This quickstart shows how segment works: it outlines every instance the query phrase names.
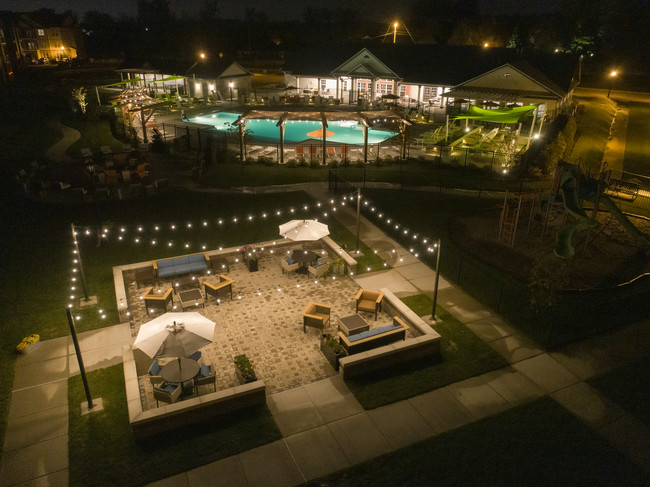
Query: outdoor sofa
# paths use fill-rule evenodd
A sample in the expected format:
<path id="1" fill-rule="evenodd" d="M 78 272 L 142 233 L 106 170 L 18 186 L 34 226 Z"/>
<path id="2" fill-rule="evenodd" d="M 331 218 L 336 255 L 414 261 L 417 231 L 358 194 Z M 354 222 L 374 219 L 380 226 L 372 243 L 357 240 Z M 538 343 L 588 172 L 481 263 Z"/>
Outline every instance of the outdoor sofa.
<path id="1" fill-rule="evenodd" d="M 209 259 L 205 253 L 196 253 L 198 254 L 193 254 L 158 260 L 153 262 L 153 267 L 159 278 L 172 277 L 193 272 L 199 272 L 206 271 L 208 267 L 207 262 L 208 264 Z"/>
<path id="2" fill-rule="evenodd" d="M 399 316 L 394 316 L 392 324 L 373 329 L 349 336 L 347 336 L 342 332 L 338 333 L 340 343 L 346 350 L 349 355 L 369 350 L 401 340 L 405 340 L 406 336 L 406 331 L 409 327 Z"/>

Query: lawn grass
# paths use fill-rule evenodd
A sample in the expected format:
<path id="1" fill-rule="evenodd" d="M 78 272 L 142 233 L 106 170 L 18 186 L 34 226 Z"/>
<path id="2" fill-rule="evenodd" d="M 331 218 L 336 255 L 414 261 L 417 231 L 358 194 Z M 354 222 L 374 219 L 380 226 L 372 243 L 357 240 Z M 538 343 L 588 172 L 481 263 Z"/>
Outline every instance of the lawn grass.
<path id="1" fill-rule="evenodd" d="M 81 137 L 67 148 L 66 153 L 71 157 L 78 158 L 80 153 L 80 148 L 89 148 L 94 152 L 98 152 L 101 146 L 107 145 L 111 147 L 114 152 L 121 152 L 122 148 L 122 142 L 114 138 L 107 119 L 101 118 L 94 119 L 69 113 L 61 119 L 62 123 L 79 131 Z"/>
<path id="2" fill-rule="evenodd" d="M 347 380 L 346 383 L 364 409 L 372 409 L 420 394 L 493 370 L 508 366 L 507 361 L 440 306 L 436 306 L 436 314 L 441 321 L 432 327 L 441 335 L 441 361 L 434 362 L 430 359 L 394 367 L 380 372 L 367 374 L 358 378 Z M 427 295 L 414 295 L 401 300 L 420 316 L 430 314 L 432 307 L 432 301 Z"/>
<path id="3" fill-rule="evenodd" d="M 650 425 L 650 410 L 648 406 L 650 397 L 650 356 L 642 359 L 599 376 L 589 379 L 588 383 L 617 404 L 638 418 Z"/>
<path id="4" fill-rule="evenodd" d="M 69 481 L 71 486 L 116 485 L 141 485 L 179 473 L 262 445 L 280 439 L 282 435 L 267 407 L 251 408 L 192 427 L 188 427 L 140 442 L 135 442 L 130 428 L 126 401 L 123 368 L 121 364 L 88 373 L 88 381 L 93 397 L 102 398 L 104 410 L 83 416 L 80 413 L 80 404 L 86 402 L 81 376 L 70 377 L 69 382 Z"/>
<path id="5" fill-rule="evenodd" d="M 403 485 L 479 485 L 502 486 L 533 485 L 563 485 L 618 486 L 647 485 L 649 477 L 624 457 L 609 444 L 554 401 L 547 397 L 476 422 L 311 482 L 309 486 L 371 485 L 375 487 Z"/>

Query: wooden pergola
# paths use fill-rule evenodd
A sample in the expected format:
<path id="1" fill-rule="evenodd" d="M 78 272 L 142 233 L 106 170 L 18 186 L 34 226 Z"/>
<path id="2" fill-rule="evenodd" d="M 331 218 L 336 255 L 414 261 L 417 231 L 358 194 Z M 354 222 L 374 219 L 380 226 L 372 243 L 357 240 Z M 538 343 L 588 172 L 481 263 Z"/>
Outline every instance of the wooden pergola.
<path id="1" fill-rule="evenodd" d="M 397 121 L 401 140 L 401 158 L 406 159 L 406 129 L 411 123 L 403 117 L 390 111 L 372 111 L 346 112 L 342 111 L 328 112 L 304 112 L 270 111 L 252 110 L 238 118 L 234 123 L 239 129 L 240 143 L 240 153 L 241 161 L 245 160 L 244 137 L 247 121 L 256 119 L 277 120 L 276 125 L 279 129 L 280 139 L 280 164 L 284 163 L 284 133 L 286 121 L 320 121 L 322 125 L 322 164 L 326 164 L 327 152 L 327 135 L 328 121 L 356 121 L 360 123 L 363 131 L 364 140 L 363 149 L 363 161 L 367 164 L 368 156 L 368 131 L 377 121 Z"/>
<path id="2" fill-rule="evenodd" d="M 154 113 L 156 107 L 160 106 L 163 102 L 148 95 L 145 88 L 135 87 L 131 87 L 125 89 L 118 95 L 112 99 L 122 110 L 123 117 L 128 116 L 129 126 L 133 128 L 133 114 L 139 114 L 139 118 L 142 126 L 143 136 L 143 142 L 148 143 L 146 124 Z"/>

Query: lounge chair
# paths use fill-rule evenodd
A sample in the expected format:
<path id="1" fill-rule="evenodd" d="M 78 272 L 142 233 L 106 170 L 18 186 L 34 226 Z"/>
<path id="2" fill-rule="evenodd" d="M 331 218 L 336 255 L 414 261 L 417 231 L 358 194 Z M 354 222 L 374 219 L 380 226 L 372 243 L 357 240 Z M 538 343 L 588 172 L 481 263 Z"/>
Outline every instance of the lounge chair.
<path id="1" fill-rule="evenodd" d="M 170 404 L 176 402 L 180 398 L 182 391 L 182 386 L 164 383 L 160 386 L 154 386 L 153 391 L 154 398 L 156 401 L 157 406 L 159 406 L 159 400 Z"/>

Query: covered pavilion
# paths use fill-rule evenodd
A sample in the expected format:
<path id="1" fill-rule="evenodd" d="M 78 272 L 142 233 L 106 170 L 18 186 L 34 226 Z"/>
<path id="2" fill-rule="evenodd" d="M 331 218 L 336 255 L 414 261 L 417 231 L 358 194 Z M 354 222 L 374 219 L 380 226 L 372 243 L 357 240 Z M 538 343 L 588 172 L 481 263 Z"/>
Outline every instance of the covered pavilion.
<path id="1" fill-rule="evenodd" d="M 320 132 L 322 137 L 322 164 L 326 165 L 327 153 L 327 136 L 328 121 L 358 121 L 362 127 L 364 139 L 363 152 L 363 162 L 368 163 L 368 128 L 372 127 L 374 123 L 381 121 L 397 123 L 401 139 L 401 147 L 400 156 L 403 160 L 406 156 L 406 127 L 412 123 L 400 115 L 390 111 L 369 111 L 347 112 L 338 111 L 324 112 L 300 112 L 252 110 L 238 118 L 233 124 L 239 128 L 240 152 L 241 161 L 245 160 L 244 139 L 247 121 L 256 119 L 277 120 L 280 137 L 280 164 L 284 163 L 284 130 L 286 122 L 291 120 L 302 121 L 320 121 L 322 125 Z"/>

